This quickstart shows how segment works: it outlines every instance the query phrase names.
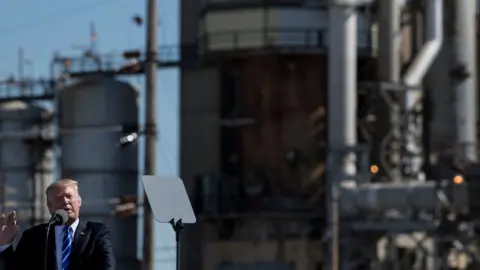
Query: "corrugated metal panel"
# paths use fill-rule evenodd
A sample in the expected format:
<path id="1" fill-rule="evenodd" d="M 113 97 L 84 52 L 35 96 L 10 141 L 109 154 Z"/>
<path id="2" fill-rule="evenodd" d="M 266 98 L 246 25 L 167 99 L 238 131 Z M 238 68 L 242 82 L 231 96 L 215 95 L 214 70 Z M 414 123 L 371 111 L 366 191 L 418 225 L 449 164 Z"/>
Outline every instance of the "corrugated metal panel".
<path id="1" fill-rule="evenodd" d="M 124 135 L 120 127 L 138 124 L 137 92 L 131 85 L 104 77 L 88 78 L 59 92 L 59 120 L 62 152 L 61 159 L 61 166 L 62 176 L 66 178 L 73 178 L 79 182 L 81 194 L 83 198 L 83 204 L 80 218 L 84 220 L 102 220 L 111 226 L 113 246 L 119 263 L 116 269 L 136 269 L 137 239 L 137 222 L 136 217 L 117 219 L 112 217 L 113 204 L 109 203 L 121 195 L 137 195 L 138 167 L 138 150 L 136 146 L 120 147 L 120 138 Z"/>
<path id="2" fill-rule="evenodd" d="M 294 268 L 293 264 L 286 263 L 280 262 L 266 262 L 262 263 L 258 262 L 260 263 L 233 263 L 229 264 L 225 263 L 218 266 L 217 270 L 294 270 Z"/>

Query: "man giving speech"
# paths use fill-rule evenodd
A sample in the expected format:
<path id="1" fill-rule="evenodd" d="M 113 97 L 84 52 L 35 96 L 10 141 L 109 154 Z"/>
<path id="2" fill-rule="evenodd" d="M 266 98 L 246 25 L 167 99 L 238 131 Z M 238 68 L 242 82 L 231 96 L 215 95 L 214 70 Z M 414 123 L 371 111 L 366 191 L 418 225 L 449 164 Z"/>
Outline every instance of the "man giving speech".
<path id="1" fill-rule="evenodd" d="M 0 218 L 0 270 L 2 266 L 9 270 L 41 269 L 46 270 L 114 270 L 116 264 L 110 238 L 110 230 L 105 224 L 96 222 L 83 221 L 79 219 L 80 208 L 82 203 L 77 182 L 69 179 L 62 179 L 50 185 L 46 190 L 47 204 L 49 210 L 52 215 L 52 220 L 48 223 L 39 225 L 24 231 L 15 250 L 11 244 L 19 232 L 14 211 L 5 216 L 3 214 Z M 47 230 L 49 233 L 47 242 Z"/>

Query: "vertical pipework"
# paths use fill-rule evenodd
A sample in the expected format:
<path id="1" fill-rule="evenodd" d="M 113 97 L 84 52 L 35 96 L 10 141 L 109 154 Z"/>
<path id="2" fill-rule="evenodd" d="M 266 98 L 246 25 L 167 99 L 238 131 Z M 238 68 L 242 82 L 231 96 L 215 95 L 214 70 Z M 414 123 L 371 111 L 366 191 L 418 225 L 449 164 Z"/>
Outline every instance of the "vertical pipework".
<path id="1" fill-rule="evenodd" d="M 384 0 L 379 2 L 379 14 L 380 18 L 379 27 L 379 52 L 378 56 L 379 60 L 379 76 L 381 80 L 398 83 L 400 79 L 400 39 L 401 35 L 400 22 L 400 7 L 397 0 Z"/>
<path id="2" fill-rule="evenodd" d="M 343 155 L 346 148 L 355 146 L 357 142 L 356 130 L 357 94 L 356 84 L 357 74 L 357 16 L 355 7 L 343 5 L 339 6 L 333 0 L 329 9 L 329 16 L 328 33 L 329 37 L 328 86 L 328 136 L 329 152 L 327 178 L 329 188 L 327 210 L 330 229 L 330 259 L 328 269 L 340 270 L 340 244 L 338 190 L 340 186 L 352 181 L 355 173 L 355 155 Z"/>
<path id="3" fill-rule="evenodd" d="M 426 13 L 426 41 L 416 57 L 410 66 L 407 70 L 403 79 L 404 83 L 408 86 L 413 86 L 411 87 L 419 86 L 436 57 L 441 47 L 443 40 L 443 0 L 427 0 Z"/>
<path id="4" fill-rule="evenodd" d="M 411 65 L 407 70 L 403 79 L 404 84 L 407 86 L 407 91 L 404 106 L 405 111 L 409 113 L 405 127 L 404 136 L 404 141 L 406 158 L 403 159 L 404 163 L 404 167 L 409 176 L 421 180 L 424 176 L 422 170 L 423 161 L 422 148 L 422 127 L 423 125 L 421 117 L 417 110 L 421 105 L 422 94 L 421 91 L 413 91 L 412 89 L 421 85 L 426 74 L 439 52 L 443 41 L 443 0 L 426 0 L 426 31 L 425 35 L 426 41 Z"/>
<path id="5" fill-rule="evenodd" d="M 476 87 L 477 79 L 476 61 L 477 61 L 475 44 L 476 30 L 476 1 L 464 1 L 455 1 L 455 24 L 454 47 L 455 63 L 460 72 L 459 77 L 455 78 L 454 89 L 456 105 L 456 137 L 457 157 L 468 162 L 473 162 L 477 161 L 476 146 L 477 99 Z"/>
<path id="6" fill-rule="evenodd" d="M 90 24 L 90 52 L 93 57 L 96 56 L 96 48 L 97 34 L 95 28 L 95 24 L 96 23 L 92 22 Z"/>
<path id="7" fill-rule="evenodd" d="M 332 5 L 329 14 L 329 46 L 328 77 L 328 132 L 329 148 L 335 151 L 341 151 L 349 147 L 354 147 L 357 143 L 357 80 L 357 15 L 354 7 Z M 344 177 L 355 173 L 355 157 L 346 159 L 342 166 L 341 171 Z M 339 181 L 353 180 L 346 178 Z"/>
<path id="8" fill-rule="evenodd" d="M 22 93 L 25 89 L 24 88 L 24 79 L 25 81 L 24 74 L 24 66 L 25 62 L 24 51 L 22 47 L 21 46 L 18 50 L 18 80 L 20 83 L 20 88 L 22 91 Z"/>
<path id="9" fill-rule="evenodd" d="M 379 79 L 384 82 L 399 83 L 400 79 L 400 40 L 401 36 L 400 21 L 400 6 L 397 0 L 384 0 L 378 2 L 379 6 L 379 14 L 380 18 L 379 27 L 379 49 L 378 62 Z M 392 129 L 392 133 L 394 141 L 389 149 L 391 168 L 388 176 L 395 182 L 401 181 L 401 151 L 400 147 L 401 143 L 401 107 L 397 104 L 391 104 L 390 111 L 390 121 Z"/>

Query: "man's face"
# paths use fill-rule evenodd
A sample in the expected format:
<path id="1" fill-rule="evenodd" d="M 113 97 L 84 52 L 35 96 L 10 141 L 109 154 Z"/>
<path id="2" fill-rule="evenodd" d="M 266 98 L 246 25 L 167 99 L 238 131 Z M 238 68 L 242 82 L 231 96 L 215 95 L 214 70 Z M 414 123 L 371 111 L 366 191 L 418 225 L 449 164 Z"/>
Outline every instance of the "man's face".
<path id="1" fill-rule="evenodd" d="M 67 224 L 71 224 L 78 218 L 79 212 L 81 205 L 81 199 L 76 190 L 74 186 L 69 185 L 67 186 L 60 186 L 53 189 L 49 192 L 48 196 L 47 205 L 51 214 L 58 210 L 62 209 L 68 212 L 69 219 Z"/>

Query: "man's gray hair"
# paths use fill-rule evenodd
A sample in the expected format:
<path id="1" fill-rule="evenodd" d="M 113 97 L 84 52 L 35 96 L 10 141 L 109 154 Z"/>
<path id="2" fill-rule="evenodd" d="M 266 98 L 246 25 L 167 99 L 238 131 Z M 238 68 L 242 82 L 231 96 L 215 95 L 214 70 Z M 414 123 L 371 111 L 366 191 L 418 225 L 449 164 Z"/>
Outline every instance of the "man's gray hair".
<path id="1" fill-rule="evenodd" d="M 61 179 L 55 182 L 54 182 L 47 187 L 46 191 L 46 195 L 47 201 L 52 190 L 62 187 L 69 186 L 75 187 L 74 188 L 78 196 L 80 196 L 79 191 L 79 187 L 78 182 L 72 179 Z"/>

